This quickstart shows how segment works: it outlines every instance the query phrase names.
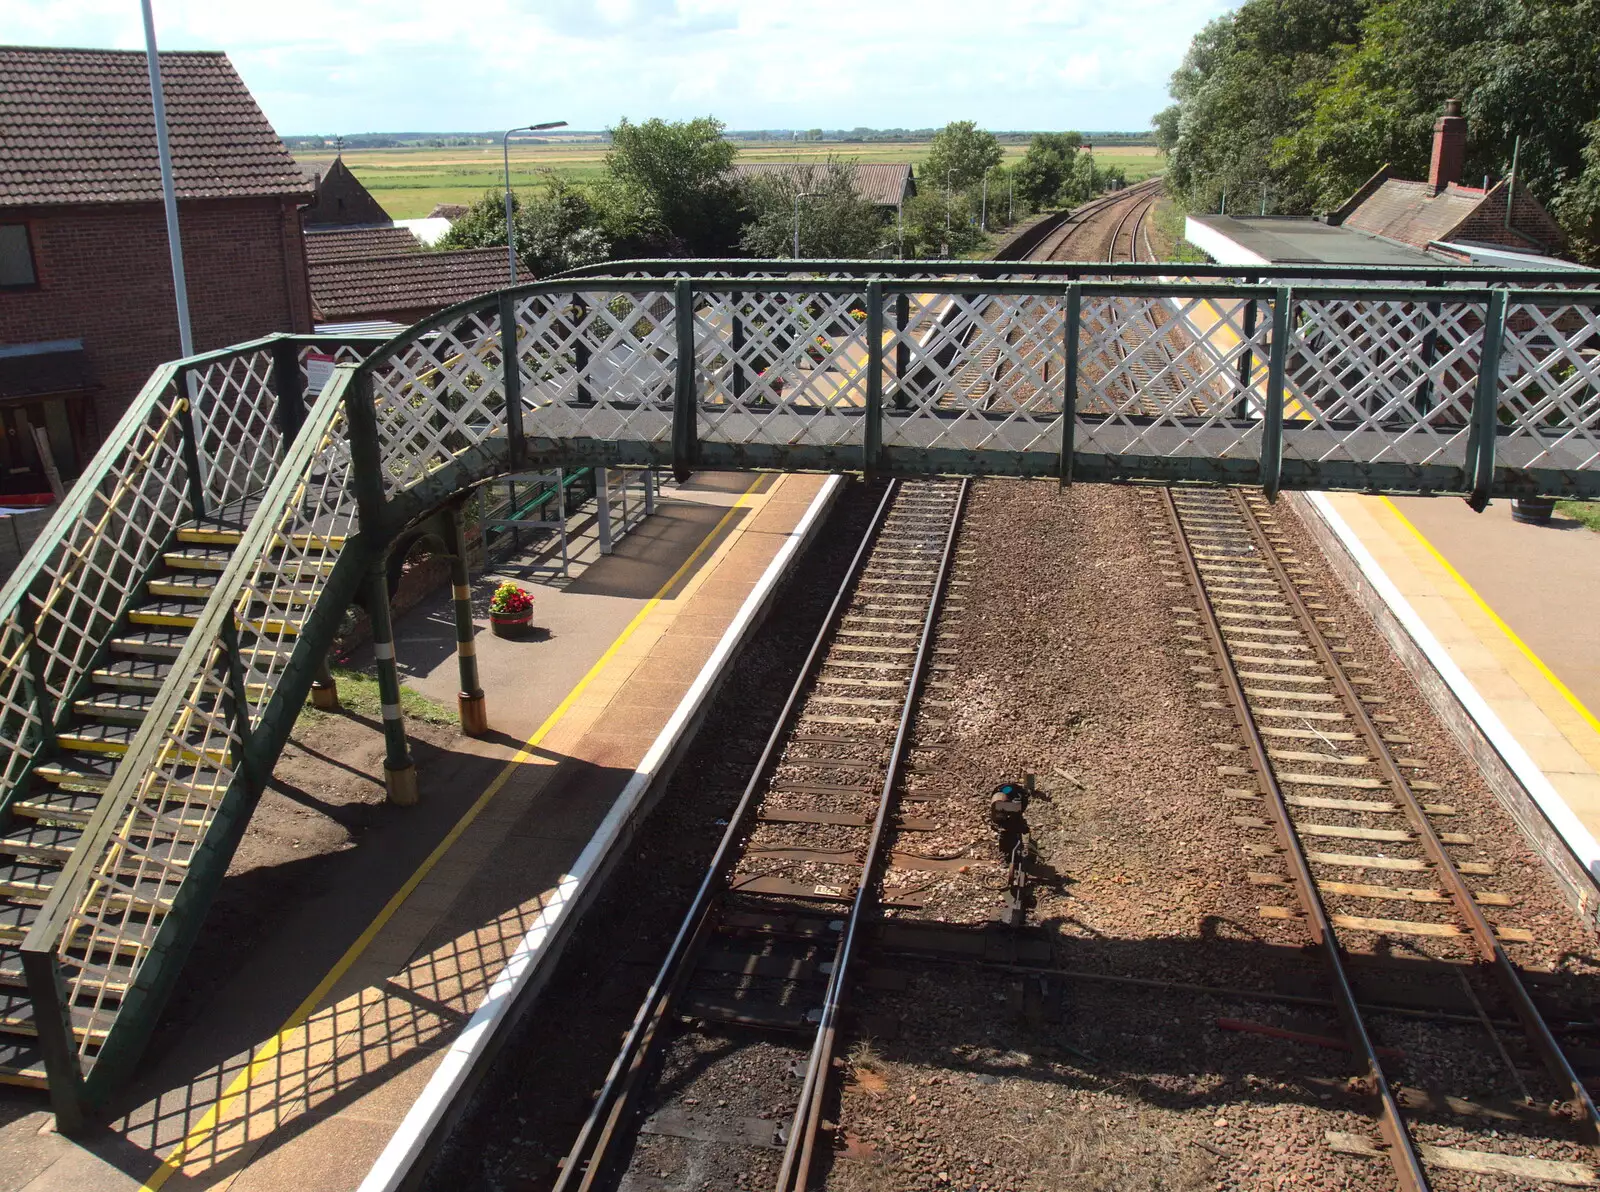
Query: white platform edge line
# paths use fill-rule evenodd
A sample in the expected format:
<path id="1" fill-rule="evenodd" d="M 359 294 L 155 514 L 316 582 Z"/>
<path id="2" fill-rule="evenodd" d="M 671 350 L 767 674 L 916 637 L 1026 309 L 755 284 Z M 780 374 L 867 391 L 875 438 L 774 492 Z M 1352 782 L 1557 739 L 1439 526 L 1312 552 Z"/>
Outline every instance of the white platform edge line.
<path id="1" fill-rule="evenodd" d="M 1337 537 L 1367 579 L 1452 692 L 1588 873 L 1600 878 L 1600 841 L 1584 826 L 1546 776 L 1473 685 L 1347 523 L 1320 491 L 1303 494 Z"/>
<path id="2" fill-rule="evenodd" d="M 393 1192 L 402 1185 L 467 1078 L 481 1052 L 491 1040 L 537 968 L 547 939 L 566 917 L 576 898 L 611 848 L 652 783 L 663 760 L 671 753 L 699 705 L 730 663 L 768 598 L 817 522 L 829 508 L 845 478 L 833 474 L 826 481 L 753 588 L 665 726 L 658 735 L 568 873 L 562 877 L 554 893 L 489 988 L 485 998 L 452 1044 L 361 1184 L 358 1192 Z"/>

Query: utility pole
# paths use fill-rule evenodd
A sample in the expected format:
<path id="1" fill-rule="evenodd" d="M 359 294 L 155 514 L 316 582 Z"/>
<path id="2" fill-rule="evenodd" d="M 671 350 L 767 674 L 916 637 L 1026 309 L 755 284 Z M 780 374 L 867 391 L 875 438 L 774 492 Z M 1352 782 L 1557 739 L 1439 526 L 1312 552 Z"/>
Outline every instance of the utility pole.
<path id="1" fill-rule="evenodd" d="M 174 287 L 181 355 L 187 357 L 194 354 L 183 256 L 178 219 L 168 128 L 151 0 L 141 0 L 159 162 L 171 269 Z"/>
<path id="2" fill-rule="evenodd" d="M 507 130 L 502 137 L 505 191 L 504 204 L 508 254 L 509 284 L 515 287 L 517 270 L 513 208 L 513 199 L 509 169 L 509 138 L 514 133 L 524 131 L 543 131 L 567 126 L 565 121 L 555 121 L 527 125 Z"/>

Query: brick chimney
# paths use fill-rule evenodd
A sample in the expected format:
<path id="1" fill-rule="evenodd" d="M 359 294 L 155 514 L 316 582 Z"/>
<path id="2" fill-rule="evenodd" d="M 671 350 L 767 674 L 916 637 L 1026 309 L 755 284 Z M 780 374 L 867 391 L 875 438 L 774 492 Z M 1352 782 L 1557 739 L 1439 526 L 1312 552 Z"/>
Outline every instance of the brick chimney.
<path id="1" fill-rule="evenodd" d="M 1443 115 L 1435 123 L 1429 182 L 1436 193 L 1442 191 L 1449 183 L 1459 182 L 1465 159 L 1467 120 L 1461 115 L 1459 99 L 1446 99 Z"/>

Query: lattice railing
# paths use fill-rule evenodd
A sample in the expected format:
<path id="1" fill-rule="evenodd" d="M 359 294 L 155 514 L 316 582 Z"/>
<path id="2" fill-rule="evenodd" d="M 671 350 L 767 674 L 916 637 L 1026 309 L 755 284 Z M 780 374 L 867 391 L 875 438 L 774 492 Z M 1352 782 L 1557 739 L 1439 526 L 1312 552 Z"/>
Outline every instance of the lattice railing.
<path id="1" fill-rule="evenodd" d="M 371 366 L 388 500 L 477 456 L 468 471 L 491 466 L 485 448 L 572 464 L 640 463 L 932 472 L 992 471 L 1089 477 L 1249 481 L 1277 487 L 1385 487 L 1403 490 L 1594 491 L 1600 416 L 1594 405 L 1596 293 L 1552 288 L 1514 292 L 1495 378 L 1479 383 L 1490 289 L 1464 287 L 1227 285 L 1211 280 L 1128 281 L 1112 275 L 1066 282 L 963 276 L 802 280 L 776 262 L 734 279 L 700 267 L 646 286 L 641 279 L 548 282 L 458 308 L 415 331 Z M 1473 431 L 1480 391 L 1496 409 Z"/>
<path id="2" fill-rule="evenodd" d="M 220 817 L 238 813 L 246 788 L 261 789 L 278 744 L 259 741 L 265 713 L 348 540 L 355 533 L 356 509 L 343 395 L 351 371 L 342 368 L 323 391 L 255 512 L 233 559 L 222 575 L 83 835 L 24 945 L 24 955 L 47 956 L 64 1011 L 75 1031 L 68 1044 L 81 1062 L 113 1044 L 126 1018 L 129 997 L 146 988 L 144 965 L 174 931 L 192 929 L 196 922 L 174 924 L 174 910 L 204 851 L 213 870 L 228 863 L 211 842 Z M 30 969 L 30 986 L 37 1004 L 50 990 Z"/>

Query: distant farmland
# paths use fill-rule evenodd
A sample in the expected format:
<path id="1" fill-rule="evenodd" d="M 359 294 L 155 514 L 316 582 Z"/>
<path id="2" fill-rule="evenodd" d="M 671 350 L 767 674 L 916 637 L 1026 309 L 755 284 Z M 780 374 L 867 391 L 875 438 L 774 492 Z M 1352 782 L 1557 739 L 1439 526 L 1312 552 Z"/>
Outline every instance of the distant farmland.
<path id="1" fill-rule="evenodd" d="M 498 145 L 457 148 L 422 148 L 346 150 L 343 160 L 395 219 L 423 217 L 438 203 L 471 203 L 488 190 L 499 191 L 502 185 L 501 151 Z M 513 144 L 511 152 L 512 181 L 519 193 L 542 187 L 547 169 L 580 185 L 599 179 L 607 146 L 602 142 Z M 738 145 L 743 161 L 820 161 L 829 156 L 875 162 L 909 162 L 919 167 L 928 155 L 929 143 L 876 143 L 870 144 L 742 142 Z M 1165 157 L 1151 146 L 1109 146 L 1094 150 L 1097 161 L 1121 165 L 1132 182 L 1162 171 Z M 328 150 L 297 153 L 297 159 L 307 164 L 331 162 L 333 155 Z M 1005 145 L 1007 163 L 1023 155 L 1024 145 Z"/>

